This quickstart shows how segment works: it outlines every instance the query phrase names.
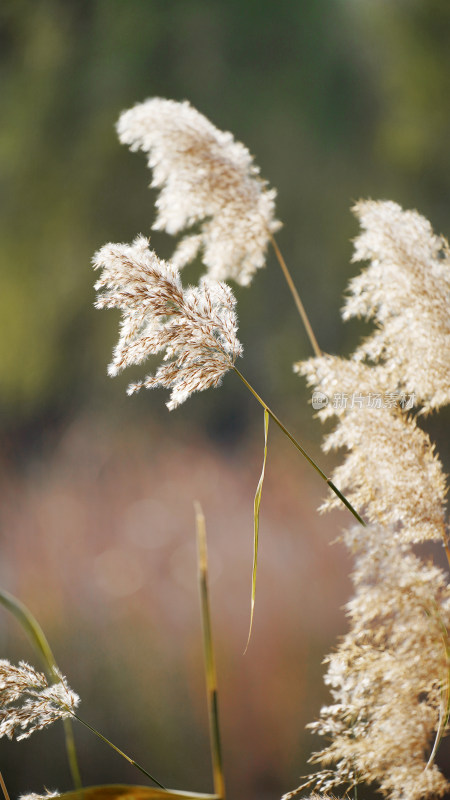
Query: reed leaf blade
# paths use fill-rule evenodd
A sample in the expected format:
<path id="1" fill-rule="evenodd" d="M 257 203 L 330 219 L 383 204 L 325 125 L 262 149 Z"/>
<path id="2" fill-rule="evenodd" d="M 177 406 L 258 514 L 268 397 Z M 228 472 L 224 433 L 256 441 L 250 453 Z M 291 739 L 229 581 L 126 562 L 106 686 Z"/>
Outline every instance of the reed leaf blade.
<path id="1" fill-rule="evenodd" d="M 63 800 L 120 800 L 154 800 L 221 800 L 217 795 L 173 790 L 165 790 L 153 787 L 135 785 L 113 784 L 86 787 L 81 791 L 73 791 L 62 793 L 59 797 Z"/>
<path id="2" fill-rule="evenodd" d="M 202 621 L 204 657 L 209 715 L 210 740 L 214 787 L 217 796 L 224 800 L 225 796 L 225 784 L 221 748 L 218 706 L 217 677 L 216 672 L 209 601 L 208 578 L 208 569 L 205 520 L 200 504 L 195 503 L 199 582 Z"/>
<path id="3" fill-rule="evenodd" d="M 246 647 L 244 653 L 247 651 L 251 637 L 254 614 L 256 587 L 257 561 L 258 554 L 259 534 L 259 520 L 260 508 L 267 456 L 268 431 L 269 421 L 269 412 L 266 407 L 264 410 L 264 454 L 262 470 L 256 491 L 254 501 L 254 543 L 253 556 L 252 579 L 250 624 Z"/>

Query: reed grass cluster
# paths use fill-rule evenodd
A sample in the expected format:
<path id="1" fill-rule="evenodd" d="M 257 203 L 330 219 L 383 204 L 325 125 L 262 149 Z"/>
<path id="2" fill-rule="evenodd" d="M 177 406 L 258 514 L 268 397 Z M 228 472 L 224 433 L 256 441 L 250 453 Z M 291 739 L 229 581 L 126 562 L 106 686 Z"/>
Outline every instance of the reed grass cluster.
<path id="1" fill-rule="evenodd" d="M 450 255 L 447 241 L 433 233 L 430 223 L 416 211 L 405 211 L 394 202 L 361 201 L 353 208 L 362 229 L 355 242 L 354 260 L 367 264 L 351 282 L 343 311 L 344 319 L 357 316 L 373 322 L 373 331 L 347 359 L 321 352 L 274 236 L 281 224 L 275 218 L 274 193 L 261 178 L 247 149 L 228 133 L 221 132 L 189 104 L 154 98 L 121 115 L 117 128 L 121 141 L 146 153 L 158 193 L 155 227 L 173 235 L 185 232 L 169 263 L 158 258 L 142 235 L 131 244 L 107 244 L 94 256 L 94 267 L 99 270 L 97 308 L 120 308 L 122 317 L 119 340 L 109 370 L 111 376 L 162 351 L 163 362 L 154 374 L 129 387 L 130 393 L 140 388 L 170 388 L 169 410 L 183 403 L 193 392 L 217 386 L 228 371 L 235 373 L 264 409 L 264 464 L 254 503 L 254 550 L 251 615 L 255 606 L 259 516 L 266 459 L 269 418 L 273 420 L 331 489 L 322 511 L 343 503 L 354 517 L 342 540 L 354 559 L 354 596 L 347 602 L 348 630 L 326 661 L 331 700 L 310 726 L 326 743 L 310 760 L 320 767 L 284 798 L 290 798 L 304 790 L 312 800 L 337 792 L 343 797 L 356 786 L 374 784 L 386 800 L 420 800 L 442 796 L 450 785 L 434 761 L 442 738 L 448 733 L 450 704 L 450 591 L 447 571 L 422 557 L 417 545 L 440 541 L 450 564 L 445 501 L 446 479 L 433 443 L 420 426 L 421 416 L 439 409 L 450 400 Z M 228 280 L 247 286 L 264 262 L 270 242 L 303 320 L 315 356 L 293 367 L 312 387 L 320 420 L 336 419 L 336 426 L 325 438 L 323 450 L 344 449 L 343 460 L 329 479 L 234 365 L 243 350 L 237 338 L 236 300 Z M 20 727 L 23 737 L 61 717 L 73 714 L 78 701 L 58 672 L 51 683 L 25 664 L 15 667 L 3 660 L 0 665 L 1 734 L 13 736 Z M 219 736 L 216 682 L 208 604 L 206 546 L 203 515 L 198 511 L 200 579 L 216 800 L 226 796 Z M 184 286 L 180 269 L 196 258 L 201 259 L 206 271 L 197 286 Z M 28 699 L 19 707 L 14 703 L 23 695 Z M 151 796 L 163 796 L 161 785 Z"/>

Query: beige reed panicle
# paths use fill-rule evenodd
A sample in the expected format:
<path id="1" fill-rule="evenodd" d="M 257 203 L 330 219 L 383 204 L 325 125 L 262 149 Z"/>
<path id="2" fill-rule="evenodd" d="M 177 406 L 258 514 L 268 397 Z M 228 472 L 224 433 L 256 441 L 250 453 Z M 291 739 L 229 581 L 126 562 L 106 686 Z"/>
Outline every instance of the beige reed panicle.
<path id="1" fill-rule="evenodd" d="M 419 800 L 440 796 L 450 787 L 431 756 L 447 724 L 449 696 L 449 646 L 447 632 L 450 622 L 450 592 L 446 575 L 439 567 L 423 563 L 396 533 L 394 528 L 372 525 L 363 530 L 354 528 L 345 535 L 345 543 L 356 558 L 353 578 L 356 594 L 346 606 L 351 628 L 340 642 L 336 651 L 325 660 L 328 666 L 325 682 L 330 688 L 333 703 L 321 708 L 320 719 L 309 727 L 327 740 L 328 744 L 311 758 L 312 763 L 321 763 L 321 770 L 308 778 L 302 787 L 313 784 L 316 789 L 328 792 L 344 783 L 351 787 L 363 781 L 367 783 L 377 782 L 383 795 L 393 800 Z"/>
<path id="2" fill-rule="evenodd" d="M 219 281 L 233 279 L 241 285 L 249 284 L 256 270 L 264 265 L 267 246 L 271 236 L 281 225 L 275 218 L 275 193 L 259 176 L 259 171 L 246 147 L 234 139 L 231 133 L 221 131 L 186 101 L 180 102 L 159 98 L 152 98 L 122 113 L 117 125 L 120 141 L 129 145 L 132 150 L 143 150 L 148 156 L 148 164 L 153 172 L 152 186 L 160 190 L 156 205 L 158 213 L 153 228 L 174 235 L 191 228 L 195 229 L 182 239 L 171 260 L 176 266 L 181 267 L 193 260 L 199 252 L 211 278 Z"/>
<path id="3" fill-rule="evenodd" d="M 449 364 L 450 360 L 450 252 L 446 238 L 435 234 L 428 220 L 416 211 L 405 211 L 395 202 L 366 200 L 357 203 L 353 210 L 360 222 L 362 231 L 355 241 L 354 261 L 370 261 L 369 266 L 349 282 L 349 293 L 343 311 L 343 319 L 358 316 L 375 320 L 376 329 L 359 347 L 354 357 L 384 364 L 390 375 L 392 389 L 400 389 L 415 394 L 424 414 L 450 402 Z"/>
<path id="4" fill-rule="evenodd" d="M 442 569 L 421 559 L 413 549 L 417 543 L 441 541 L 449 558 L 446 525 L 446 483 L 442 467 L 427 434 L 417 424 L 418 415 L 448 402 L 450 391 L 448 378 L 450 265 L 446 240 L 433 234 L 430 224 L 416 212 L 403 211 L 396 203 L 363 201 L 354 208 L 364 230 L 356 240 L 354 260 L 369 259 L 372 263 L 351 282 L 343 317 L 359 315 L 375 320 L 376 330 L 348 359 L 326 356 L 295 365 L 297 370 L 327 401 L 317 415 L 323 420 L 335 416 L 338 425 L 325 439 L 324 450 L 346 448 L 343 464 L 332 475 L 372 523 L 367 527 L 352 528 L 342 538 L 355 559 L 354 583 L 355 595 L 346 606 L 351 627 L 329 659 L 325 681 L 330 687 L 333 703 L 322 708 L 319 720 L 309 727 L 327 739 L 327 745 L 310 759 L 322 767 L 287 798 L 308 786 L 327 793 L 343 784 L 376 783 L 384 797 L 394 800 L 421 800 L 442 796 L 450 787 L 435 762 L 436 751 L 448 728 L 450 704 L 450 593 L 448 577 Z M 331 496 L 323 508 L 335 505 Z"/>
<path id="5" fill-rule="evenodd" d="M 65 678 L 56 668 L 55 673 L 59 680 L 50 684 L 43 673 L 38 672 L 24 661 L 20 662 L 18 666 L 13 665 L 7 660 L 1 659 L 0 664 L 0 737 L 5 736 L 11 739 L 15 737 L 18 741 L 28 737 L 34 732 L 48 726 L 56 720 L 72 716 L 80 701 L 78 696 L 70 689 Z"/>
<path id="6" fill-rule="evenodd" d="M 102 272 L 95 286 L 98 291 L 97 308 L 119 308 L 122 313 L 120 337 L 108 373 L 115 375 L 129 365 L 142 363 L 150 355 L 165 351 L 164 362 L 153 375 L 129 386 L 129 394 L 137 391 L 142 387 L 151 388 L 159 386 L 171 389 L 171 395 L 167 407 L 172 409 L 184 402 L 193 392 L 219 385 L 224 374 L 233 367 L 237 357 L 242 354 L 242 347 L 237 338 L 237 320 L 235 312 L 235 298 L 228 284 L 203 279 L 197 287 L 183 288 L 178 270 L 175 266 L 158 258 L 144 237 L 138 237 L 131 245 L 107 244 L 94 256 L 94 267 Z"/>

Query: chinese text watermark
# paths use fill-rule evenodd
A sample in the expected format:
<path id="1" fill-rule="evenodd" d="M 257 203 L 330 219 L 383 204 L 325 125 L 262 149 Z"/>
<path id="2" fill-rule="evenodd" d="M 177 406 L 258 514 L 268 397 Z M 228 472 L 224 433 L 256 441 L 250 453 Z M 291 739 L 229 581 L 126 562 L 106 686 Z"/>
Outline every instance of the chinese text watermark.
<path id="1" fill-rule="evenodd" d="M 384 393 L 370 392 L 366 394 L 359 392 L 348 393 L 340 392 L 336 392 L 329 396 L 321 391 L 314 391 L 312 395 L 312 406 L 315 410 L 319 410 L 329 406 L 334 409 L 353 409 L 366 407 L 369 408 L 400 408 L 404 410 L 409 410 L 414 407 L 417 396 L 413 393 L 388 392 Z"/>

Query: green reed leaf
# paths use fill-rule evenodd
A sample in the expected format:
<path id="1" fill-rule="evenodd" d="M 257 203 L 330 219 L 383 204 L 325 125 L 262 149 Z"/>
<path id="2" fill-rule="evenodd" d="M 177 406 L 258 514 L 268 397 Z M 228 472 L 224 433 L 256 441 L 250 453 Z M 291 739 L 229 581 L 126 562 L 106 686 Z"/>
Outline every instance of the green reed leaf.
<path id="1" fill-rule="evenodd" d="M 110 784 L 83 788 L 82 791 L 73 791 L 64 793 L 58 796 L 64 800 L 119 800 L 162 800 L 221 800 L 216 794 L 209 794 L 197 793 L 174 790 L 165 790 L 152 787 L 128 785 L 119 784 L 115 785 L 108 785 Z"/>
<path id="2" fill-rule="evenodd" d="M 252 629 L 254 613 L 256 586 L 257 560 L 258 553 L 259 531 L 259 519 L 262 490 L 264 480 L 267 455 L 268 429 L 269 423 L 269 412 L 267 408 L 264 408 L 264 456 L 262 470 L 256 491 L 254 501 L 254 544 L 253 557 L 252 580 L 250 625 L 247 642 L 244 654 L 247 650 L 249 645 Z"/>
<path id="3" fill-rule="evenodd" d="M 217 796 L 224 800 L 225 796 L 225 784 L 221 748 L 218 705 L 217 676 L 216 672 L 209 601 L 207 552 L 205 519 L 200 504 L 195 502 L 198 561 L 199 583 L 200 594 L 203 638 L 204 659 L 206 679 L 209 719 L 210 741 L 214 787 Z"/>
<path id="4" fill-rule="evenodd" d="M 47 672 L 51 678 L 55 678 L 57 665 L 49 644 L 41 627 L 35 618 L 29 610 L 22 602 L 6 591 L 0 590 L 0 604 L 13 614 L 31 641 L 33 645 L 40 655 L 44 663 Z"/>

